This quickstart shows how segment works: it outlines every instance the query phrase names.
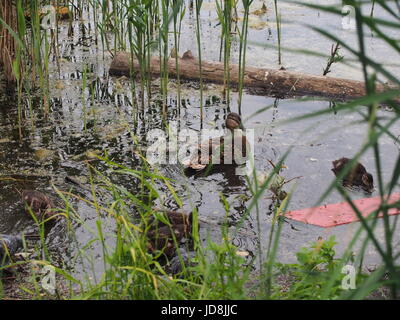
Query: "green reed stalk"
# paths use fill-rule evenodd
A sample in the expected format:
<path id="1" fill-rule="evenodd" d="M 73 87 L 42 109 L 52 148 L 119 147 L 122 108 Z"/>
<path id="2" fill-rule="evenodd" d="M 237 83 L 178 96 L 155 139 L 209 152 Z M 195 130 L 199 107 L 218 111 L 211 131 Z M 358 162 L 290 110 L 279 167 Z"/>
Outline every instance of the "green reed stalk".
<path id="1" fill-rule="evenodd" d="M 168 84 L 168 66 L 169 54 L 168 50 L 169 30 L 169 0 L 161 0 L 161 12 L 160 16 L 162 17 L 162 21 L 160 29 L 159 39 L 160 57 L 160 67 L 161 83 L 162 105 L 162 111 L 163 119 L 166 120 L 167 114 L 167 109 L 166 102 L 167 104 Z"/>
<path id="2" fill-rule="evenodd" d="M 222 28 L 221 35 L 221 39 L 223 40 L 224 64 L 224 89 L 225 99 L 229 107 L 230 101 L 230 68 L 231 46 L 231 39 L 232 21 L 232 17 L 234 4 L 234 0 L 228 0 L 221 2 L 216 1 L 218 18 Z"/>
<path id="3" fill-rule="evenodd" d="M 152 44 L 154 40 L 156 32 L 156 27 L 158 23 L 159 18 L 158 11 L 159 1 L 150 1 L 147 6 L 146 35 L 145 40 L 147 52 L 146 53 L 146 60 L 145 58 L 146 64 L 145 66 L 147 73 L 146 77 L 147 81 L 147 92 L 148 106 L 150 106 L 152 96 L 151 87 L 151 76 L 150 72 L 151 62 L 152 48 Z"/>
<path id="4" fill-rule="evenodd" d="M 18 37 L 19 41 L 16 41 L 16 59 L 13 65 L 13 72 L 14 72 L 17 84 L 18 100 L 18 125 L 19 137 L 22 142 L 22 132 L 22 99 L 24 79 L 24 74 L 26 66 L 23 62 L 26 48 L 24 42 L 25 37 L 26 33 L 26 28 L 24 12 L 23 4 L 22 0 L 17 0 L 17 29 Z"/>
<path id="5" fill-rule="evenodd" d="M 180 44 L 181 30 L 182 22 L 185 12 L 185 7 L 181 1 L 179 4 L 179 8 L 176 8 L 178 4 L 176 0 L 174 0 L 174 10 L 176 10 L 176 14 L 173 15 L 174 35 L 174 46 L 176 54 L 175 55 L 175 64 L 177 76 L 177 81 L 178 85 L 177 92 L 177 107 L 179 114 L 180 112 L 181 100 L 181 86 L 179 66 L 179 54 Z"/>
<path id="6" fill-rule="evenodd" d="M 41 99 L 45 116 L 47 118 L 49 111 L 49 91 L 48 72 L 49 62 L 48 58 L 49 52 L 49 44 L 47 36 L 47 29 L 42 32 L 41 27 L 41 14 L 40 16 L 41 8 L 40 1 L 36 0 L 30 2 L 31 33 L 31 43 L 29 44 L 32 63 L 30 67 L 32 78 L 32 83 L 35 84 L 37 83 L 36 77 L 38 76 L 39 80 L 38 84 L 43 94 Z"/>
<path id="7" fill-rule="evenodd" d="M 247 41 L 248 33 L 249 10 L 253 0 L 241 0 L 244 8 L 244 12 L 242 28 L 240 33 L 239 62 L 239 99 L 238 104 L 239 114 L 241 114 L 241 110 L 243 91 L 243 85 L 246 62 Z"/>
<path id="8" fill-rule="evenodd" d="M 201 40 L 201 36 L 200 15 L 201 7 L 203 3 L 203 0 L 197 0 L 195 1 L 196 23 L 196 37 L 198 50 L 199 68 L 199 72 L 200 94 L 200 113 L 201 129 L 203 126 L 203 121 L 204 117 L 203 112 L 203 85 L 202 64 L 202 57 Z"/>
<path id="9" fill-rule="evenodd" d="M 120 34 L 118 28 L 118 2 L 116 1 L 112 1 L 112 9 L 113 7 L 112 13 L 113 19 L 111 20 L 110 18 L 109 22 L 112 26 L 112 27 L 114 34 L 114 55 L 118 52 L 119 34 Z"/>
<path id="10" fill-rule="evenodd" d="M 281 15 L 279 11 L 278 12 L 278 7 L 277 0 L 274 0 L 274 4 L 276 21 L 277 32 L 278 42 L 278 64 L 280 65 L 282 64 L 282 60 L 281 43 Z"/>
<path id="11" fill-rule="evenodd" d="M 50 34 L 51 40 L 51 42 L 54 58 L 55 56 L 59 77 L 61 72 L 61 71 L 59 59 L 59 54 L 58 50 L 59 44 L 59 16 L 60 15 L 56 14 L 55 25 L 55 30 L 51 29 L 50 31 L 51 35 Z M 56 8 L 59 8 L 60 6 L 59 0 L 56 0 L 54 4 Z"/>
<path id="12" fill-rule="evenodd" d="M 49 113 L 50 90 L 49 87 L 49 62 L 50 46 L 47 35 L 47 30 L 45 30 L 44 33 L 44 46 L 45 48 L 43 56 L 44 66 L 44 70 L 43 75 L 41 79 L 42 85 L 42 87 L 44 91 L 43 100 L 45 113 L 45 117 L 47 118 Z M 57 54 L 55 51 L 54 55 L 56 56 Z"/>
<path id="13" fill-rule="evenodd" d="M 86 97 L 87 79 L 87 65 L 84 65 L 83 71 L 82 74 L 82 92 L 81 96 L 82 102 L 82 109 L 84 124 L 84 131 L 86 134 L 87 130 L 87 114 Z"/>
<path id="14" fill-rule="evenodd" d="M 139 71 L 140 77 L 140 98 L 141 108 L 144 109 L 145 97 L 145 93 L 146 83 L 148 86 L 147 91 L 150 96 L 150 80 L 148 68 L 149 66 L 149 50 L 150 46 L 149 41 L 149 12 L 151 7 L 151 2 L 148 7 L 140 5 L 137 0 L 130 0 L 128 9 L 128 26 L 127 26 L 131 59 L 131 65 L 136 57 L 138 61 L 140 69 Z M 131 69 L 131 79 L 133 84 L 136 75 Z"/>
<path id="15" fill-rule="evenodd" d="M 374 14 L 375 4 L 375 0 L 373 0 L 372 3 L 371 11 L 370 14 L 371 19 L 372 18 Z"/>

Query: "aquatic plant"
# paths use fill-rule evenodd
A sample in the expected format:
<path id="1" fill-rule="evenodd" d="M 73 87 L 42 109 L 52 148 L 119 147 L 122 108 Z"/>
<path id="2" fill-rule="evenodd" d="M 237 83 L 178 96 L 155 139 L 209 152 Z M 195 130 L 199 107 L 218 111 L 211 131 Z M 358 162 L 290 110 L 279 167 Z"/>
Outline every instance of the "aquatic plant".
<path id="1" fill-rule="evenodd" d="M 277 34 L 278 44 L 278 64 L 281 65 L 282 63 L 281 40 L 281 36 L 282 38 L 281 31 L 281 15 L 278 9 L 278 1 L 276 0 L 274 0 L 275 17 L 276 21 Z"/>
<path id="2" fill-rule="evenodd" d="M 242 99 L 243 93 L 243 85 L 244 75 L 246 63 L 247 39 L 248 35 L 248 29 L 249 15 L 250 7 L 254 0 L 242 0 L 242 4 L 244 8 L 242 27 L 241 31 L 239 35 L 240 40 L 239 55 L 239 100 L 238 102 L 239 114 L 241 114 Z"/>
<path id="3" fill-rule="evenodd" d="M 228 107 L 230 103 L 230 70 L 231 50 L 232 38 L 231 34 L 232 30 L 233 11 L 236 6 L 236 0 L 227 0 L 225 1 L 216 1 L 218 18 L 222 29 L 221 34 L 221 39 L 223 46 L 224 75 L 224 94 Z"/>
<path id="4" fill-rule="evenodd" d="M 338 43 L 335 44 L 337 45 L 332 45 L 331 50 L 331 54 L 329 58 L 328 59 L 327 64 L 324 70 L 323 71 L 323 76 L 324 76 L 331 72 L 331 66 L 335 63 L 339 62 L 344 59 L 342 58 L 344 57 L 339 54 L 340 47 Z"/>
<path id="5" fill-rule="evenodd" d="M 9 0 L 0 2 L 0 22 L 1 20 L 0 29 L 0 59 L 2 67 L 3 67 L 5 76 L 8 82 L 16 81 L 12 69 L 13 68 L 12 64 L 15 57 L 16 50 L 15 45 L 15 40 L 12 34 L 16 29 L 17 20 L 16 17 L 16 11 L 11 0 Z"/>
<path id="6" fill-rule="evenodd" d="M 203 85 L 202 64 L 202 57 L 201 36 L 201 30 L 200 17 L 200 13 L 203 2 L 203 0 L 195 0 L 196 23 L 196 36 L 198 52 L 199 66 L 199 72 L 200 94 L 200 111 L 201 127 L 202 129 L 204 116 L 203 113 Z"/>

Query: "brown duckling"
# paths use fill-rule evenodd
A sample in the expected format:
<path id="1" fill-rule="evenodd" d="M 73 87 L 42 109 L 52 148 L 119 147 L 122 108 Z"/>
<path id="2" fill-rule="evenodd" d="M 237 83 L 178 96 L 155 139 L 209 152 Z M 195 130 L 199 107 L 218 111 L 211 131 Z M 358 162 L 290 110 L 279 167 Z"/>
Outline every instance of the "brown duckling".
<path id="1" fill-rule="evenodd" d="M 226 128 L 230 131 L 224 136 L 210 139 L 207 141 L 200 144 L 197 148 L 197 152 L 195 151 L 192 157 L 187 161 L 182 163 L 187 167 L 196 170 L 203 170 L 208 165 L 218 161 L 213 161 L 213 155 L 219 157 L 219 164 L 231 164 L 238 165 L 235 161 L 237 156 L 245 158 L 248 150 L 249 150 L 249 144 L 245 135 L 242 130 L 244 129 L 242 123 L 241 117 L 236 113 L 229 113 L 225 121 Z M 228 158 L 224 158 L 228 153 L 224 151 L 224 147 L 231 148 L 232 151 Z M 241 151 L 241 155 L 237 153 Z M 239 130 L 239 133 L 236 131 Z"/>
<path id="2" fill-rule="evenodd" d="M 177 248 L 175 245 L 174 236 L 178 245 L 183 239 L 189 237 L 190 231 L 185 225 L 181 224 L 182 225 L 171 226 L 173 227 L 165 226 L 149 231 L 147 235 L 149 239 L 149 250 L 152 252 L 156 250 L 162 251 L 168 258 L 173 257 Z"/>
<path id="3" fill-rule="evenodd" d="M 346 176 L 343 177 L 343 186 L 358 186 L 368 193 L 372 193 L 374 188 L 373 181 L 373 176 L 369 173 L 368 173 L 366 169 L 362 164 L 357 162 L 353 168 L 348 172 Z M 332 170 L 337 177 L 340 173 L 346 166 L 352 160 L 344 157 L 339 159 L 332 162 L 333 167 Z"/>
<path id="4" fill-rule="evenodd" d="M 56 214 L 53 210 L 55 207 L 53 202 L 51 198 L 42 193 L 38 191 L 28 190 L 23 190 L 21 194 L 22 199 L 25 204 L 29 207 L 38 219 L 49 218 Z"/>
<path id="5" fill-rule="evenodd" d="M 178 245 L 183 238 L 189 238 L 191 233 L 192 218 L 191 214 L 181 212 L 169 211 L 164 211 L 164 215 L 171 225 L 171 227 L 163 223 L 159 220 L 151 219 L 149 222 L 153 224 L 147 234 L 149 241 L 149 250 L 152 252 L 156 250 L 162 251 L 166 256 L 170 258 L 175 254 L 176 248 L 174 240 L 174 236 Z"/>
<path id="6" fill-rule="evenodd" d="M 192 220 L 192 215 L 185 212 L 175 211 L 169 210 L 163 211 L 156 209 L 155 210 L 155 211 L 163 213 L 165 218 L 167 219 L 172 226 L 177 225 L 185 225 L 189 228 L 191 228 Z M 163 223 L 159 220 L 158 219 L 155 225 L 155 220 L 156 220 L 153 215 L 149 220 L 150 224 L 153 224 L 152 228 L 165 226 L 165 224 Z"/>

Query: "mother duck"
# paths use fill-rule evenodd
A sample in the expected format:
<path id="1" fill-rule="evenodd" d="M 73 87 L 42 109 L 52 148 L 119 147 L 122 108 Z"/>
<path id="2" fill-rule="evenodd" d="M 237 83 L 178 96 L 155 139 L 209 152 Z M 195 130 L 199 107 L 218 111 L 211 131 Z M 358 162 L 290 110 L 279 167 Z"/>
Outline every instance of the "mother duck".
<path id="1" fill-rule="evenodd" d="M 189 159 L 182 161 L 182 164 L 187 167 L 196 170 L 202 170 L 207 167 L 208 164 L 236 165 L 240 165 L 244 163 L 248 155 L 249 147 L 249 143 L 243 131 L 244 129 L 240 115 L 236 113 L 229 113 L 226 118 L 225 125 L 228 130 L 225 135 L 221 137 L 211 138 L 207 141 L 201 143 L 197 146 Z"/>

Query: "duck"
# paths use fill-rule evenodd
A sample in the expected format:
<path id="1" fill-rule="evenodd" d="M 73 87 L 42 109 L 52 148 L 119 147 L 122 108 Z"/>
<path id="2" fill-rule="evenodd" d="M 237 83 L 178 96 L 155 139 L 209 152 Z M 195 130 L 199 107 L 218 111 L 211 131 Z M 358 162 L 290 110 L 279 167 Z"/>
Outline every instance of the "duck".
<path id="1" fill-rule="evenodd" d="M 191 157 L 181 162 L 185 167 L 199 171 L 204 169 L 208 166 L 206 165 L 215 163 L 225 165 L 238 165 L 242 163 L 236 163 L 237 157 L 242 158 L 246 158 L 249 147 L 248 141 L 243 131 L 244 129 L 240 115 L 236 113 L 229 113 L 226 118 L 225 123 L 226 128 L 229 130 L 224 136 L 214 138 L 210 138 L 209 140 L 199 144 L 195 149 Z M 229 158 L 224 157 L 227 155 L 224 151 L 224 146 L 228 146 L 232 145 L 232 152 Z M 212 157 L 219 156 L 219 161 Z M 242 146 L 238 148 L 234 146 Z"/>
<path id="2" fill-rule="evenodd" d="M 162 251 L 165 256 L 169 258 L 174 256 L 177 248 L 176 247 L 174 237 L 178 245 L 184 238 L 189 238 L 191 234 L 192 220 L 192 215 L 184 212 L 170 211 L 163 211 L 164 218 L 168 221 L 170 225 L 168 225 L 161 221 L 152 217 L 149 219 L 150 228 L 147 234 L 149 252 Z"/>
<path id="3" fill-rule="evenodd" d="M 368 193 L 372 193 L 374 188 L 373 177 L 370 173 L 368 173 L 366 169 L 362 164 L 357 162 L 353 168 L 348 172 L 346 176 L 343 177 L 343 186 L 357 186 L 361 188 Z M 336 176 L 338 176 L 342 170 L 353 160 L 345 157 L 343 157 L 337 160 L 332 161 L 333 168 L 331 169 Z"/>
<path id="4" fill-rule="evenodd" d="M 186 212 L 180 211 L 167 210 L 153 209 L 153 210 L 157 212 L 161 212 L 170 224 L 174 226 L 175 225 L 184 225 L 190 228 L 192 224 L 192 215 Z M 165 224 L 161 221 L 153 216 L 151 216 L 149 220 L 149 224 L 151 224 L 152 228 L 165 226 Z"/>
<path id="5" fill-rule="evenodd" d="M 55 206 L 51 198 L 47 196 L 43 193 L 38 191 L 32 190 L 23 190 L 21 193 L 22 200 L 27 207 L 30 208 L 34 215 L 40 220 L 50 218 L 56 214 L 54 211 Z M 25 211 L 30 215 L 30 211 L 29 209 Z"/>

